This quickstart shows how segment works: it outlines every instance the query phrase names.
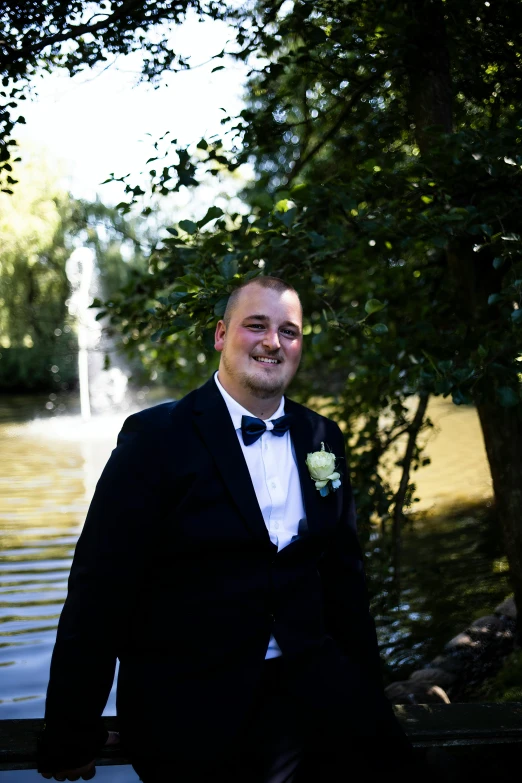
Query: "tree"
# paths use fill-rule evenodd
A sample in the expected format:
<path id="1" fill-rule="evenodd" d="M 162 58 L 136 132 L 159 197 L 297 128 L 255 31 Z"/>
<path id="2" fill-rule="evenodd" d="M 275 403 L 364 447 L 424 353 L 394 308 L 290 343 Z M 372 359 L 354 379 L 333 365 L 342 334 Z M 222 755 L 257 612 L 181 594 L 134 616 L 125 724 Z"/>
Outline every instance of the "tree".
<path id="1" fill-rule="evenodd" d="M 133 273 L 148 267 L 143 251 L 147 237 L 143 229 L 138 234 L 133 221 L 98 201 L 93 203 L 72 198 L 61 186 L 53 162 L 45 160 L 41 150 L 24 150 L 25 164 L 14 164 L 19 181 L 13 194 L 0 194 L 0 389 L 57 391 L 70 388 L 76 383 L 76 324 L 69 314 L 67 302 L 71 292 L 66 272 L 66 262 L 75 246 L 80 243 L 95 249 L 100 292 L 106 298 L 128 282 Z M 137 373 L 144 373 L 141 363 L 136 358 L 132 366 Z"/>
<path id="2" fill-rule="evenodd" d="M 169 40 L 169 24 L 181 21 L 190 8 L 217 18 L 220 5 L 216 0 L 210 0 L 205 6 L 198 0 L 179 0 L 175 2 L 156 0 L 116 0 L 98 3 L 81 0 L 49 0 L 43 3 L 38 0 L 5 0 L 0 11 L 0 77 L 2 81 L 0 112 L 0 171 L 5 174 L 4 189 L 9 192 L 16 181 L 12 171 L 12 147 L 17 142 L 11 137 L 17 123 L 26 123 L 20 112 L 20 104 L 34 88 L 36 78 L 46 72 L 61 68 L 73 75 L 86 68 L 109 61 L 117 56 L 138 52 L 142 53 L 142 78 L 155 82 L 164 71 L 187 67 L 187 62 L 173 52 Z"/>
<path id="3" fill-rule="evenodd" d="M 0 387 L 4 389 L 30 390 L 45 388 L 55 391 L 74 382 L 76 342 L 69 319 L 66 302 L 69 292 L 69 285 L 65 271 L 65 263 L 68 253 L 65 235 L 72 218 L 72 203 L 66 192 L 58 186 L 56 175 L 40 161 L 29 160 L 21 176 L 15 195 L 0 194 L 0 340 L 1 346 Z"/>
<path id="4" fill-rule="evenodd" d="M 408 472 L 419 457 L 415 444 L 429 394 L 451 395 L 455 404 L 475 404 L 481 421 L 516 600 L 522 607 L 522 526 L 519 520 L 522 424 L 519 374 L 522 270 L 520 255 L 522 132 L 517 113 L 522 91 L 520 71 L 522 9 L 502 1 L 491 5 L 472 0 L 456 5 L 437 0 L 394 2 L 300 1 L 288 6 L 259 3 L 245 24 L 238 19 L 238 30 L 249 39 L 243 50 L 257 54 L 249 86 L 249 104 L 233 126 L 238 140 L 233 165 L 248 159 L 255 161 L 257 180 L 246 196 L 252 208 L 249 217 L 212 215 L 214 230 L 183 220 L 151 262 L 156 274 L 140 284 L 141 296 L 133 315 L 121 300 L 112 307 L 113 319 L 132 318 L 143 335 L 152 333 L 167 345 L 172 336 L 188 328 L 205 342 L 215 316 L 221 314 L 228 292 L 240 279 L 260 273 L 278 273 L 298 285 L 312 318 L 306 325 L 312 344 L 302 376 L 310 396 L 324 386 L 323 366 L 336 399 L 336 415 L 345 422 L 356 455 L 352 464 L 363 512 L 384 515 L 395 502 L 397 536 L 405 490 L 412 492 Z M 389 445 L 409 435 L 403 459 L 402 499 L 380 481 L 377 463 Z M 409 414 L 412 399 L 418 399 L 417 417 Z"/>

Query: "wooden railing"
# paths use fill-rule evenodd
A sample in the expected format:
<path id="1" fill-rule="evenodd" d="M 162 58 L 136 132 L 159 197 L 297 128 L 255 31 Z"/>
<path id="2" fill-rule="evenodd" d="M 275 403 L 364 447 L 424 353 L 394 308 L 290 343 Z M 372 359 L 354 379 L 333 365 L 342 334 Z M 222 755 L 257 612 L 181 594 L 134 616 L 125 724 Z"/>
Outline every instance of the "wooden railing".
<path id="1" fill-rule="evenodd" d="M 466 779 L 472 781 L 497 779 L 506 774 L 513 763 L 518 770 L 522 756 L 522 703 L 468 704 L 461 703 L 413 705 L 394 705 L 394 710 L 416 748 L 435 757 L 441 753 L 451 764 L 454 760 L 462 772 L 458 777 L 463 783 Z M 0 721 L 0 772 L 11 770 L 36 769 L 36 740 L 43 727 L 43 719 L 14 719 Z M 120 749 L 116 746 L 103 750 L 97 765 L 122 765 L 130 763 Z M 106 729 L 118 730 L 118 717 L 105 717 Z"/>

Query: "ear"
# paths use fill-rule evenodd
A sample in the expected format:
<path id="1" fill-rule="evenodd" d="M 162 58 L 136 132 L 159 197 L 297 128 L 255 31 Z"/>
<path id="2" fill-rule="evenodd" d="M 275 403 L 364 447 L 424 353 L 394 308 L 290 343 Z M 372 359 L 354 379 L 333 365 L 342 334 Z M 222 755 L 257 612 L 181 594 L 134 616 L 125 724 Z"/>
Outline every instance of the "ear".
<path id="1" fill-rule="evenodd" d="M 216 326 L 215 335 L 215 341 L 214 346 L 216 351 L 221 352 L 224 347 L 225 336 L 226 332 L 226 328 L 225 324 L 223 320 L 219 320 Z"/>

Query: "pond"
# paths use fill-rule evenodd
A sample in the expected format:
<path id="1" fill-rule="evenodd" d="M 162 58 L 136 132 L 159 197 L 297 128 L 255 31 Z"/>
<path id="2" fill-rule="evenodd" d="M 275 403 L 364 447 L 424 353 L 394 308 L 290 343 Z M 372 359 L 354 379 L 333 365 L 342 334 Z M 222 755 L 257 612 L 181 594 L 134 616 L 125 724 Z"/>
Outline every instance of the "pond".
<path id="1" fill-rule="evenodd" d="M 0 719 L 43 717 L 45 694 L 58 617 L 64 602 L 72 557 L 98 477 L 116 442 L 117 434 L 129 411 L 99 415 L 84 423 L 78 414 L 79 402 L 71 396 L 65 410 L 46 410 L 46 398 L 0 397 L 0 452 L 2 459 L 0 486 Z M 442 645 L 477 616 L 490 612 L 508 593 L 507 570 L 497 529 L 488 516 L 491 488 L 475 410 L 458 408 L 445 401 L 436 401 L 429 412 L 436 425 L 427 446 L 433 463 L 418 473 L 419 509 L 428 515 L 423 522 L 417 513 L 405 530 L 404 581 L 400 607 L 390 605 L 386 575 L 382 574 L 379 548 L 372 544 L 366 553 L 379 635 L 389 679 L 403 679 L 411 670 L 438 653 Z M 97 779 L 122 783 L 134 783 L 138 779 L 131 767 L 98 767 Z M 34 771 L 0 773 L 0 783 L 29 783 L 44 780 Z M 103 714 L 115 715 L 115 685 Z M 452 512 L 464 502 L 475 504 L 472 511 Z M 429 511 L 451 509 L 438 516 Z"/>

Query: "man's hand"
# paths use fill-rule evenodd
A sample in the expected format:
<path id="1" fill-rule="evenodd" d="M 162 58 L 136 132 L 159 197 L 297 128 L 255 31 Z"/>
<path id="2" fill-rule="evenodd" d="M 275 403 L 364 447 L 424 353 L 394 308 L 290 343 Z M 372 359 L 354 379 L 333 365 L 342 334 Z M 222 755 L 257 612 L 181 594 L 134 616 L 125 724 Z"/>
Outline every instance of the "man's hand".
<path id="1" fill-rule="evenodd" d="M 46 779 L 53 779 L 57 781 L 76 781 L 80 779 L 87 780 L 94 778 L 96 772 L 95 759 L 87 764 L 77 768 L 71 769 L 64 769 L 48 773 L 40 773 Z M 110 746 L 119 744 L 119 733 L 114 731 L 109 731 L 109 735 L 104 746 Z"/>

